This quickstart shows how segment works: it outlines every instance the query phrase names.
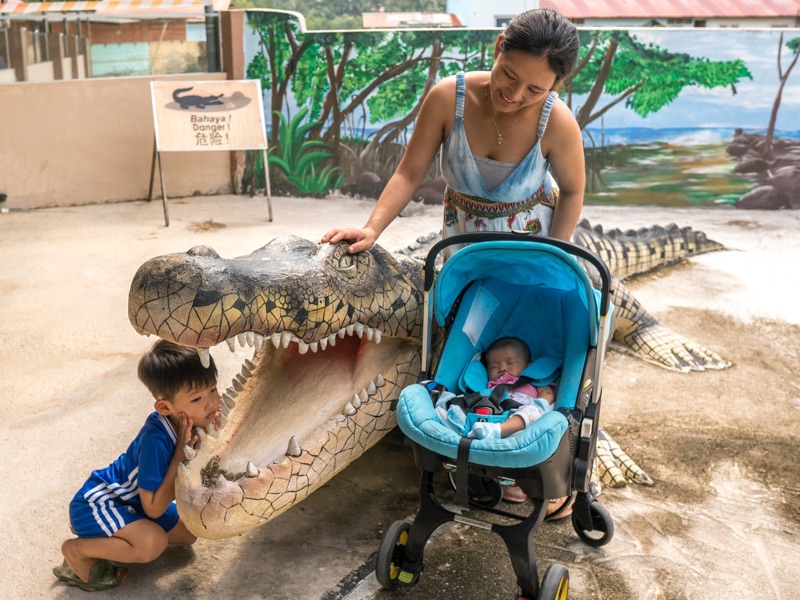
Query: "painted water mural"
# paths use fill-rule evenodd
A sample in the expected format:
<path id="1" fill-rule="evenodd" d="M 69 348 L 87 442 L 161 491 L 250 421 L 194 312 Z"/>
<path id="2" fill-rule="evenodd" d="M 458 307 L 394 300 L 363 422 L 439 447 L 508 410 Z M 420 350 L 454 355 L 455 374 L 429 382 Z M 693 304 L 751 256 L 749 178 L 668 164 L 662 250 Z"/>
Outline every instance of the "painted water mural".
<path id="1" fill-rule="evenodd" d="M 560 95 L 575 115 L 584 133 L 587 176 L 586 203 L 737 206 L 743 208 L 800 208 L 800 75 L 792 75 L 800 48 L 800 30 L 686 29 L 650 28 L 625 30 L 581 30 L 581 53 L 578 66 Z M 324 195 L 330 190 L 376 197 L 400 160 L 425 95 L 438 80 L 462 70 L 491 69 L 497 29 L 455 29 L 305 32 L 295 13 L 249 10 L 245 44 L 248 77 L 262 80 L 274 194 Z M 419 193 L 419 200 L 438 201 L 438 163 L 429 172 L 430 185 Z M 261 182 L 259 153 L 248 158 L 246 186 Z"/>

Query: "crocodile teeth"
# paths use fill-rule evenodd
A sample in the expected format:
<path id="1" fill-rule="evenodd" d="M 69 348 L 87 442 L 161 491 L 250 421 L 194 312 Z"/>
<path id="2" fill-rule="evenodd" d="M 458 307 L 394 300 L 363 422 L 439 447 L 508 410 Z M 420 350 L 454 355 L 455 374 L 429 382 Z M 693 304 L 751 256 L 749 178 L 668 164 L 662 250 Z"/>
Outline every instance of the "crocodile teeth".
<path id="1" fill-rule="evenodd" d="M 256 477 L 259 475 L 259 471 L 253 464 L 253 463 L 248 461 L 246 469 L 246 476 L 250 478 Z"/>
<path id="2" fill-rule="evenodd" d="M 355 328 L 355 326 L 354 324 L 350 324 L 345 328 L 346 332 L 346 334 L 352 336 L 354 332 Z"/>
<path id="3" fill-rule="evenodd" d="M 338 331 L 336 335 L 338 335 L 339 338 L 344 338 L 347 333 L 346 329 L 344 328 Z"/>
<path id="4" fill-rule="evenodd" d="M 301 455 L 302 451 L 298 442 L 295 436 L 292 436 L 289 441 L 287 450 L 286 455 L 296 457 Z"/>
<path id="5" fill-rule="evenodd" d="M 280 347 L 281 335 L 280 333 L 275 333 L 270 336 L 270 340 L 276 349 Z"/>
<path id="6" fill-rule="evenodd" d="M 247 331 L 245 335 L 246 342 L 249 347 L 254 347 L 255 341 L 255 336 L 254 332 L 251 331 Z"/>
<path id="7" fill-rule="evenodd" d="M 196 453 L 195 449 L 187 445 L 184 445 L 184 454 L 187 460 L 191 461 L 195 458 L 197 453 Z"/>
<path id="8" fill-rule="evenodd" d="M 328 343 L 331 347 L 335 346 L 338 334 L 332 334 L 326 339 L 328 339 Z"/>
<path id="9" fill-rule="evenodd" d="M 358 394 L 362 402 L 367 402 L 369 398 L 369 396 L 366 390 L 364 389 L 363 389 L 358 392 Z"/>
<path id="10" fill-rule="evenodd" d="M 221 404 L 220 409 L 223 416 L 227 416 L 230 412 L 230 408 L 228 406 L 225 402 L 221 402 Z"/>
<path id="11" fill-rule="evenodd" d="M 221 414 L 219 418 L 219 423 L 218 430 L 222 430 L 225 426 L 227 424 L 227 420 L 224 414 Z"/>
<path id="12" fill-rule="evenodd" d="M 235 402 L 232 397 L 229 393 L 225 393 L 221 398 L 223 402 L 227 407 L 229 409 L 230 409 L 234 408 L 236 403 Z"/>
<path id="13" fill-rule="evenodd" d="M 264 340 L 264 336 L 260 334 L 255 334 L 254 341 L 254 345 L 256 352 L 260 352 L 263 346 Z"/>
<path id="14" fill-rule="evenodd" d="M 245 363 L 242 365 L 241 374 L 246 378 L 247 378 L 251 377 L 252 373 L 252 372 Z"/>
<path id="15" fill-rule="evenodd" d="M 344 407 L 343 412 L 344 414 L 348 415 L 352 415 L 356 413 L 357 412 L 355 407 L 349 402 L 347 402 Z"/>
<path id="16" fill-rule="evenodd" d="M 298 341 L 298 346 L 299 354 L 303 354 L 307 353 L 309 346 L 310 345 L 302 341 L 300 341 L 299 343 Z"/>
<path id="17" fill-rule="evenodd" d="M 323 338 L 323 339 L 319 341 L 319 346 L 323 351 L 327 348 L 328 342 L 328 338 Z"/>
<path id="18" fill-rule="evenodd" d="M 374 331 L 372 328 L 368 327 L 366 329 L 367 337 L 368 341 L 372 341 L 374 337 Z"/>
<path id="19" fill-rule="evenodd" d="M 247 379 L 244 375 L 240 373 L 235 376 L 235 381 L 237 381 L 242 384 L 243 384 L 247 383 Z"/>
<path id="20" fill-rule="evenodd" d="M 359 338 L 362 338 L 364 333 L 364 325 L 360 323 L 356 323 L 354 328 L 356 333 Z"/>
<path id="21" fill-rule="evenodd" d="M 280 337 L 281 345 L 284 349 L 287 348 L 293 337 L 291 333 L 287 331 L 285 331 L 281 333 Z"/>
<path id="22" fill-rule="evenodd" d="M 313 353 L 315 353 L 317 352 L 319 347 L 319 343 L 317 342 L 312 342 L 309 346 Z"/>
<path id="23" fill-rule="evenodd" d="M 360 407 L 362 403 L 360 397 L 356 393 L 352 401 L 352 405 L 356 408 Z"/>
<path id="24" fill-rule="evenodd" d="M 210 353 L 208 348 L 197 348 L 197 351 L 202 364 L 205 368 L 209 368 L 210 364 Z"/>
<path id="25" fill-rule="evenodd" d="M 245 333 L 241 333 L 236 336 L 236 338 L 242 348 L 246 346 L 246 335 Z"/>
<path id="26" fill-rule="evenodd" d="M 385 381 L 382 375 L 383 374 L 379 374 L 376 379 L 376 385 L 379 387 L 383 387 L 381 386 L 385 385 Z"/>
<path id="27" fill-rule="evenodd" d="M 379 344 L 381 341 L 382 334 L 378 329 L 374 330 L 374 340 L 376 344 Z"/>
<path id="28" fill-rule="evenodd" d="M 217 478 L 216 483 L 217 487 L 223 487 L 227 484 L 227 480 L 225 478 L 222 474 L 219 474 Z"/>
<path id="29" fill-rule="evenodd" d="M 245 388 L 244 387 L 241 382 L 237 379 L 234 379 L 232 383 L 234 388 L 237 392 L 241 391 Z"/>
<path id="30" fill-rule="evenodd" d="M 235 352 L 236 348 L 236 339 L 234 338 L 229 338 L 225 340 L 231 352 Z"/>
<path id="31" fill-rule="evenodd" d="M 375 394 L 377 390 L 377 389 L 374 382 L 372 381 L 371 380 L 367 388 L 367 392 L 370 396 Z"/>

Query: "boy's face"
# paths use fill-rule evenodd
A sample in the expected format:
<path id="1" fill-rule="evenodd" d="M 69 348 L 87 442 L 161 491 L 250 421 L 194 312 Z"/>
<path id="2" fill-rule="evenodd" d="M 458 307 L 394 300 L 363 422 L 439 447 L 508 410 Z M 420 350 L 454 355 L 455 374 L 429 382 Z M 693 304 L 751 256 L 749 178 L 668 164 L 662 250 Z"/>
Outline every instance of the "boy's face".
<path id="1" fill-rule="evenodd" d="M 181 414 L 185 414 L 195 427 L 207 428 L 209 424 L 217 422 L 220 408 L 220 398 L 217 388 L 216 381 L 214 383 L 205 387 L 184 387 L 177 393 L 172 401 L 162 403 L 169 406 L 169 416 L 178 419 Z"/>
<path id="2" fill-rule="evenodd" d="M 524 362 L 524 358 L 520 350 L 512 346 L 507 346 L 491 351 L 487 357 L 487 369 L 490 381 L 496 379 L 505 373 L 508 373 L 515 376 L 519 376 L 526 366 Z"/>

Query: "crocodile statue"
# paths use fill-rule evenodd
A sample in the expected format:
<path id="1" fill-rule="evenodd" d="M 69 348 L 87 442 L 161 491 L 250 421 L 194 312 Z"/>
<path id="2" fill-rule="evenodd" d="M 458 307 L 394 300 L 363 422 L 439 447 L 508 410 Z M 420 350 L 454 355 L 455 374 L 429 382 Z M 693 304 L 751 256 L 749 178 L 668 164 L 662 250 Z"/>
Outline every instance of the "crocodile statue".
<path id="1" fill-rule="evenodd" d="M 188 528 L 199 537 L 217 539 L 237 535 L 271 520 L 319 488 L 388 433 L 396 424 L 394 403 L 403 387 L 415 381 L 419 373 L 423 315 L 422 264 L 419 259 L 376 246 L 365 252 L 349 255 L 344 244 L 319 244 L 295 236 L 279 237 L 247 256 L 224 260 L 210 247 L 198 246 L 185 252 L 152 258 L 138 269 L 129 292 L 129 319 L 136 330 L 197 348 L 207 363 L 211 347 L 223 343 L 235 351 L 237 343 L 254 351 L 223 396 L 220 426 L 198 431 L 200 444 L 186 450 L 187 461 L 179 466 L 176 488 L 177 505 Z M 606 232 L 582 222 L 573 240 L 601 255 L 614 272 L 612 291 L 617 313 L 615 338 L 634 352 L 663 367 L 681 371 L 725 368 L 731 363 L 666 328 L 643 309 L 619 279 L 679 261 L 689 255 L 722 248 L 701 233 L 673 226 L 636 232 Z M 650 479 L 617 446 L 603 455 L 622 466 L 629 478 L 649 485 Z M 614 464 L 599 469 L 616 486 L 623 475 Z"/>

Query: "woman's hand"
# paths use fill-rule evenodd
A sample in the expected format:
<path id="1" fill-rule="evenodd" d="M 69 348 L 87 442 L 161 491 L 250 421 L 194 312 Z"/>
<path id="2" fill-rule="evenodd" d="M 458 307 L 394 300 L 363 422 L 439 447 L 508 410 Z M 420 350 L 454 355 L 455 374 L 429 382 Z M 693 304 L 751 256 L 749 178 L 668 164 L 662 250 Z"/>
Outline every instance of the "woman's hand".
<path id="1" fill-rule="evenodd" d="M 378 236 L 376 232 L 370 228 L 334 228 L 328 231 L 321 239 L 321 243 L 335 243 L 346 240 L 355 242 L 348 247 L 348 253 L 356 253 L 367 250 L 373 246 Z"/>

